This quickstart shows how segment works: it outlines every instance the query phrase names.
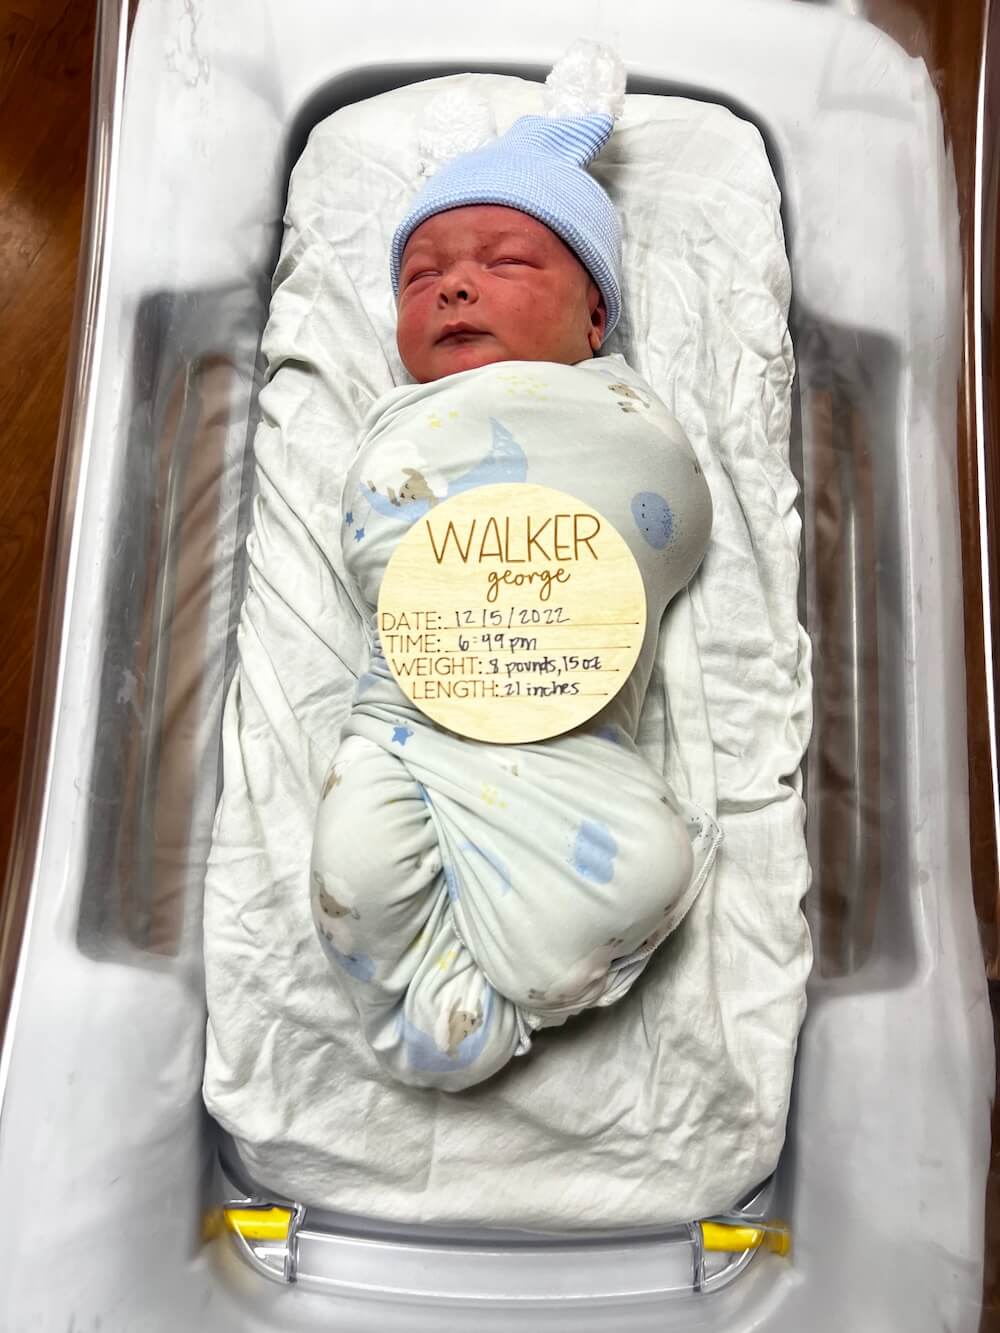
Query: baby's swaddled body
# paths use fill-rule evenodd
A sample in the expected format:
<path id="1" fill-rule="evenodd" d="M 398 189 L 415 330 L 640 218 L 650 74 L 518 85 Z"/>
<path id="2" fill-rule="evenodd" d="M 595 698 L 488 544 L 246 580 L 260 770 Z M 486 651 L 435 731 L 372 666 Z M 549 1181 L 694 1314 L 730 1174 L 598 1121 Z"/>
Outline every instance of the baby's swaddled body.
<path id="1" fill-rule="evenodd" d="M 342 975 L 374 1053 L 396 1079 L 454 1090 L 479 1082 L 528 1049 L 531 1031 L 624 996 L 657 946 L 683 917 L 706 876 L 719 834 L 702 810 L 678 799 L 635 746 L 635 734 L 650 678 L 662 612 L 702 559 L 711 526 L 710 494 L 689 444 L 674 418 L 619 356 L 574 364 L 506 361 L 393 391 L 374 405 L 344 486 L 344 563 L 372 643 L 371 662 L 360 680 L 319 808 L 312 860 L 313 909 L 324 946 Z M 534 744 L 492 745 L 463 738 L 434 725 L 400 690 L 382 654 L 376 630 L 376 606 L 383 572 L 402 535 L 440 499 L 492 482 L 527 482 L 570 492 L 614 524 L 635 556 L 646 588 L 647 626 L 638 661 L 621 691 L 589 723 L 569 733 Z"/>

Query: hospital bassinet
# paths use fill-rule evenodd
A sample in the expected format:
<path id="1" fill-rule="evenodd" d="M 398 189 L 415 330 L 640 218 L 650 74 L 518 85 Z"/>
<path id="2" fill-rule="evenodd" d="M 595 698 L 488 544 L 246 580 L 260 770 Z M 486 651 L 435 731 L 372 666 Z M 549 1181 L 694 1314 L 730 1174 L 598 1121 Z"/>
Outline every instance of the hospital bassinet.
<path id="1" fill-rule="evenodd" d="M 960 550 L 953 449 L 963 323 L 957 195 L 928 72 L 860 17 L 782 0 L 632 6 L 587 14 L 592 35 L 618 46 L 639 90 L 722 101 L 761 129 L 781 188 L 796 295 L 791 322 L 800 372 L 795 446 L 804 484 L 805 570 L 801 604 L 815 647 L 817 723 L 807 774 L 817 963 L 782 1169 L 760 1197 L 742 1201 L 749 1219 L 785 1218 L 796 1240 L 791 1260 L 752 1245 L 720 1258 L 709 1230 L 538 1235 L 396 1228 L 301 1208 L 244 1220 L 242 1248 L 273 1285 L 240 1261 L 229 1237 L 202 1238 L 220 1203 L 255 1193 L 207 1124 L 200 1102 L 204 1017 L 200 954 L 200 896 L 217 792 L 219 721 L 238 607 L 262 329 L 289 171 L 312 124 L 339 106 L 409 81 L 471 68 L 539 77 L 584 20 L 561 1 L 540 12 L 511 0 L 485 35 L 456 4 L 413 17 L 384 0 L 353 16 L 303 0 L 209 7 L 183 0 L 140 0 L 130 31 L 124 5 L 102 4 L 78 369 L 71 387 L 50 557 L 51 635 L 39 669 L 36 751 L 25 787 L 12 878 L 28 906 L 0 1070 L 0 1189 L 7 1270 L 0 1299 L 0 1328 L 232 1328 L 507 1328 L 528 1309 L 535 1328 L 975 1329 L 979 1315 L 993 1049 L 970 885 Z"/>

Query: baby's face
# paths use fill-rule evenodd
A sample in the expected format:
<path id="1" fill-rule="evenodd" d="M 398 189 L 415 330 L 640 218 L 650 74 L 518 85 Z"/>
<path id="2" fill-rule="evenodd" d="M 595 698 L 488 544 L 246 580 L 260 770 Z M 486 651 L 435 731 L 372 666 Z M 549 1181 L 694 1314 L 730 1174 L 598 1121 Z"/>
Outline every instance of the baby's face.
<path id="1" fill-rule="evenodd" d="M 536 360 L 573 364 L 593 355 L 603 338 L 606 315 L 599 289 L 570 249 L 546 226 L 518 210 L 492 205 L 473 205 L 435 214 L 411 234 L 402 256 L 398 303 L 397 344 L 403 364 L 417 382 L 426 383 L 450 374 L 505 360 Z"/>

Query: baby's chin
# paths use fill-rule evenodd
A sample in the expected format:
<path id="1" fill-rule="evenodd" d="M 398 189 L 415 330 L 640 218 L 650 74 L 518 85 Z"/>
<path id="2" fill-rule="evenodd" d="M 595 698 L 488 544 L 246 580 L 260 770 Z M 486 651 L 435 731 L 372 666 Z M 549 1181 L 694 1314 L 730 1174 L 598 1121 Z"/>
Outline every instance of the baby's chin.
<path id="1" fill-rule="evenodd" d="M 485 335 L 482 339 L 444 347 L 433 347 L 425 358 L 417 365 L 407 365 L 408 371 L 418 383 L 429 383 L 454 374 L 506 361 L 549 361 L 572 365 L 587 357 L 589 348 L 578 357 L 572 358 L 555 354 L 545 356 L 537 347 L 520 350 L 511 348 Z"/>
<path id="2" fill-rule="evenodd" d="M 515 358 L 510 351 L 491 337 L 485 336 L 450 346 L 434 347 L 422 365 L 418 368 L 421 373 L 413 375 L 419 382 L 426 383 L 454 374 L 479 368 Z"/>

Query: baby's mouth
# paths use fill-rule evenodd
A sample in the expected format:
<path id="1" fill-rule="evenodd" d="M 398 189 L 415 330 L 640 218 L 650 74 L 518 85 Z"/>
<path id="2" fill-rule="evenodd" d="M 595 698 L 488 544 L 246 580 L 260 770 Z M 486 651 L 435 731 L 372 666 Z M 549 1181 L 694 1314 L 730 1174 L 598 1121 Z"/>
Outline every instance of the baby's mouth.
<path id="1" fill-rule="evenodd" d="M 447 325 L 436 340 L 436 345 L 458 345 L 482 336 L 488 336 L 486 331 L 465 323 L 457 323 L 451 325 Z"/>

